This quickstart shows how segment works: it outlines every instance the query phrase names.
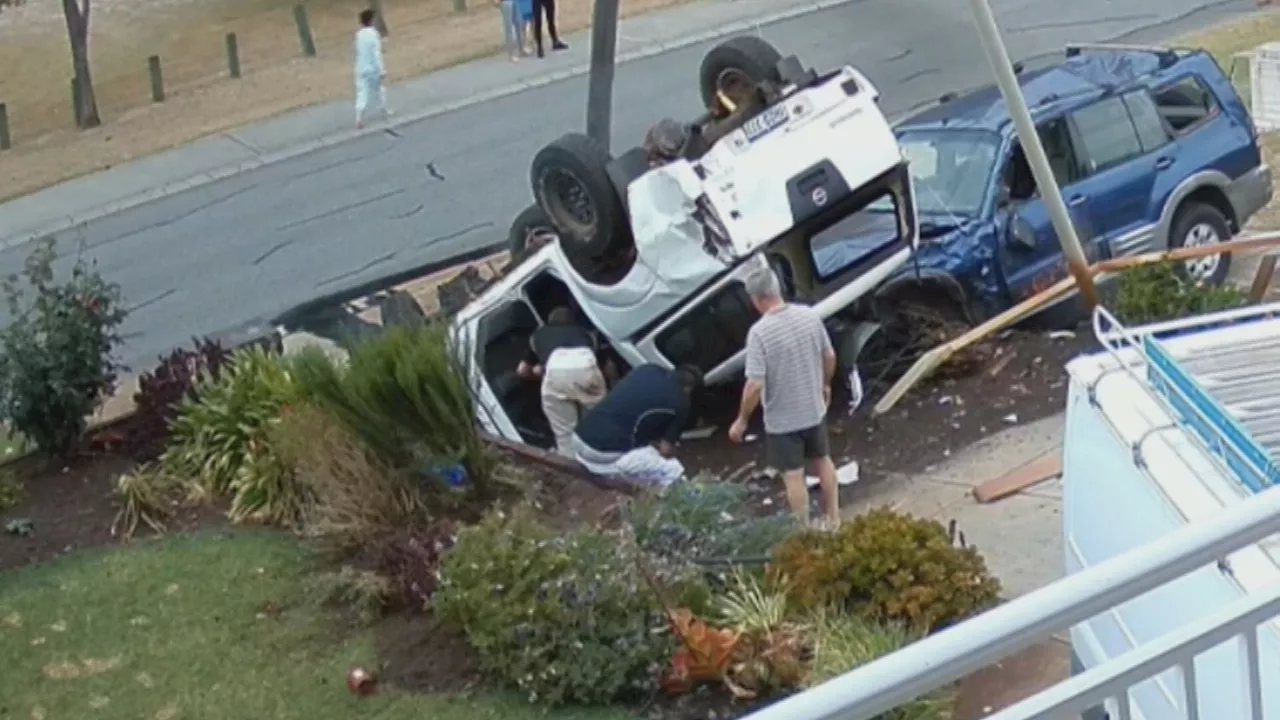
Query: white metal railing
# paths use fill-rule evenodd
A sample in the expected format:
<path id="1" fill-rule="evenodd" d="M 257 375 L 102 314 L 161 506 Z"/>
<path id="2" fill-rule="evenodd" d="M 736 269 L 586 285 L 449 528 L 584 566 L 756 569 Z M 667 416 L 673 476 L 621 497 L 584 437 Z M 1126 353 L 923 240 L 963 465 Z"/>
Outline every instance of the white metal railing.
<path id="1" fill-rule="evenodd" d="M 1175 579 L 1209 565 L 1280 530 L 1280 491 L 1269 489 L 1206 519 L 1184 526 L 1165 537 L 1064 578 L 797 695 L 785 699 L 751 715 L 743 720 L 868 720 L 1033 645 L 1053 633 L 1062 631 Z M 1260 719 L 1256 626 L 1278 612 L 1280 590 L 1251 596 L 1198 623 L 1191 624 L 1048 690 L 997 716 L 1002 720 L 1061 720 L 1065 708 L 1085 708 L 1108 696 L 1116 700 L 1121 720 L 1130 720 L 1127 688 L 1176 664 L 1186 669 L 1188 658 L 1233 636 L 1244 635 L 1249 671 L 1247 678 L 1254 720 Z M 1205 720 L 1229 720 L 1213 713 L 1204 713 Z M 1194 702 L 1195 682 L 1190 682 L 1192 697 Z"/>
<path id="2" fill-rule="evenodd" d="M 1183 716 L 1190 720 L 1220 720 L 1222 715 L 1215 712 L 1201 712 L 1194 661 L 1196 656 L 1229 640 L 1240 639 L 1247 674 L 1243 679 L 1251 720 L 1262 720 L 1261 684 L 1257 627 L 1280 613 L 1280 584 L 1260 593 L 1245 597 L 1206 617 L 1178 628 L 1117 658 L 1056 685 L 991 716 L 987 720 L 1007 720 L 1054 719 L 1075 716 L 1108 700 L 1116 701 L 1120 720 L 1129 720 L 1132 716 L 1128 689 L 1175 666 L 1182 674 L 1184 691 Z"/>

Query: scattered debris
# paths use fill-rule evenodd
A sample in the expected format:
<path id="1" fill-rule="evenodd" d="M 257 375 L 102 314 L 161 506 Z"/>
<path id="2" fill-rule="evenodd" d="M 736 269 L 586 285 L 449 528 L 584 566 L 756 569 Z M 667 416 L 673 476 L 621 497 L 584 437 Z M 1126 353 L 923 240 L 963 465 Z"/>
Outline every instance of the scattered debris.
<path id="1" fill-rule="evenodd" d="M 31 520 L 26 518 L 17 518 L 6 523 L 5 528 L 6 533 L 22 537 L 31 537 L 34 533 L 34 526 Z"/>
<path id="2" fill-rule="evenodd" d="M 680 438 L 684 441 L 691 441 L 704 440 L 713 436 L 719 428 L 713 425 L 706 426 L 694 428 L 684 432 Z"/>

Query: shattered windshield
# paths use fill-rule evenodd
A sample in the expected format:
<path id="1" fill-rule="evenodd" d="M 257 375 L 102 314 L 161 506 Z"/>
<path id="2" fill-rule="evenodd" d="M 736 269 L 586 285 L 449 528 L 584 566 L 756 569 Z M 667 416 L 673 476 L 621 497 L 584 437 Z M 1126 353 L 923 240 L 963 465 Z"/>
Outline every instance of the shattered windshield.
<path id="1" fill-rule="evenodd" d="M 898 137 L 900 148 L 907 159 L 914 188 L 917 210 L 922 215 L 973 217 L 979 213 L 994 170 L 1000 139 L 996 133 L 984 130 L 962 129 L 906 131 Z M 874 209 L 887 211 L 891 207 L 880 201 Z"/>

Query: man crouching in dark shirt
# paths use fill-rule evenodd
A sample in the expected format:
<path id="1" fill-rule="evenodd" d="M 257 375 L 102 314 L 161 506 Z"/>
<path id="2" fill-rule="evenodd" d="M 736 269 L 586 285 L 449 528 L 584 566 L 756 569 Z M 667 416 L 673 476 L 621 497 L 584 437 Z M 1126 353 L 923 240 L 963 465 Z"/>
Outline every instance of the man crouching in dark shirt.
<path id="1" fill-rule="evenodd" d="M 523 377 L 540 377 L 542 408 L 554 434 L 558 453 L 567 457 L 572 457 L 571 437 L 583 411 L 599 402 L 605 395 L 606 383 L 598 364 L 596 344 L 588 331 L 575 323 L 572 311 L 565 307 L 557 307 L 548 314 L 547 323 L 531 334 L 529 354 L 517 366 L 517 374 Z"/>
<path id="2" fill-rule="evenodd" d="M 673 457 L 676 445 L 687 425 L 691 411 L 691 398 L 702 384 L 702 375 L 696 367 L 684 366 L 671 370 L 653 364 L 637 366 L 622 378 L 604 398 L 587 412 L 578 424 L 573 436 L 574 458 L 592 474 L 616 478 L 637 484 L 665 486 L 680 479 L 684 473 L 683 465 Z"/>

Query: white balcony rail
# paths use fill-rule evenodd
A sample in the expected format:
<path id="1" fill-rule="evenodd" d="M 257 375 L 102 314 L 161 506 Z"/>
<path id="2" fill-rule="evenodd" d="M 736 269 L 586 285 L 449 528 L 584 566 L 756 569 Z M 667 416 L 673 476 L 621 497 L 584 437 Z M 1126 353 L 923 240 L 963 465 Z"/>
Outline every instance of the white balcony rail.
<path id="1" fill-rule="evenodd" d="M 1254 497 L 1202 521 L 1186 525 L 1165 537 L 1069 576 L 802 693 L 790 697 L 748 716 L 745 720 L 872 720 L 881 714 L 1038 643 L 1051 634 L 1066 629 L 1173 580 L 1211 564 L 1280 530 L 1280 492 L 1271 487 Z M 1256 626 L 1280 612 L 1279 586 L 1270 592 L 1253 594 L 1200 621 L 1193 623 L 1051 688 L 995 715 L 1000 720 L 1061 720 L 1108 699 L 1115 701 L 1119 720 L 1131 719 L 1128 688 L 1173 666 L 1181 667 L 1188 680 L 1184 710 L 1188 719 L 1227 720 L 1198 708 L 1192 657 L 1234 637 L 1241 637 L 1248 673 L 1244 680 L 1251 703 L 1251 720 L 1262 719 Z"/>

